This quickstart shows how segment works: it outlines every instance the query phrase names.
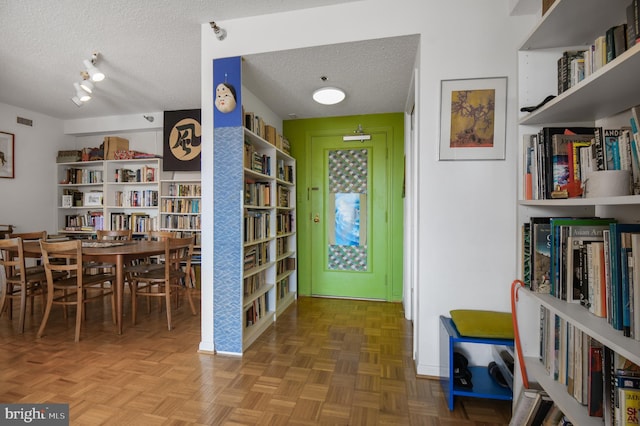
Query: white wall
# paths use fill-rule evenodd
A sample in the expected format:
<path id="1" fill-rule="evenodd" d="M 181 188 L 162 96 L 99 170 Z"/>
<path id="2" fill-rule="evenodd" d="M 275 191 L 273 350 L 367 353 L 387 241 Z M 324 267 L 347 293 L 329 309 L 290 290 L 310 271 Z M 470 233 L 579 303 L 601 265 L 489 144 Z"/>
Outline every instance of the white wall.
<path id="1" fill-rule="evenodd" d="M 422 0 L 368 0 L 326 7 L 219 22 L 228 32 L 228 38 L 222 43 L 215 38 L 208 24 L 202 24 L 202 65 L 203 183 L 213 182 L 213 114 L 212 59 L 336 43 L 413 34 L 421 34 L 419 69 L 419 158 L 417 211 L 419 243 L 417 253 L 419 264 L 416 283 L 418 298 L 415 326 L 419 329 L 416 360 L 418 374 L 439 375 L 438 334 L 438 316 L 456 308 L 509 310 L 509 290 L 511 281 L 515 278 L 517 257 L 515 215 L 517 148 L 516 118 L 517 106 L 516 97 L 517 47 L 533 24 L 534 16 L 510 17 L 508 0 L 454 0 L 446 2 L 426 2 Z M 438 162 L 440 80 L 449 79 L 508 76 L 507 144 L 505 161 L 476 161 Z M 213 196 L 212 185 L 203 184 L 203 282 L 212 282 L 213 218 L 204 211 L 212 211 Z M 203 289 L 202 350 L 212 350 L 213 334 L 212 293 Z"/>
<path id="2" fill-rule="evenodd" d="M 55 174 L 55 163 L 58 150 L 74 149 L 74 138 L 63 135 L 63 121 L 6 104 L 0 104 L 0 131 L 15 134 L 15 179 L 0 179 L 0 223 L 16 225 L 15 232 L 25 232 L 39 230 L 47 230 L 51 235 L 57 231 L 56 220 L 56 186 L 52 178 Z M 33 120 L 33 126 L 31 127 L 17 123 L 17 116 Z"/>

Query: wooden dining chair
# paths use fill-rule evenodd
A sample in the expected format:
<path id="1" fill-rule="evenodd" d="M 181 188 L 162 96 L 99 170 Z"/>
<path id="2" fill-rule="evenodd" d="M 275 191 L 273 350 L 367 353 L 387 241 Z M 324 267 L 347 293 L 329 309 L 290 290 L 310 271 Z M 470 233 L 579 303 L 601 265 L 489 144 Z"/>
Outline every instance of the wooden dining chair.
<path id="1" fill-rule="evenodd" d="M 133 237 L 132 229 L 122 229 L 120 230 L 96 230 L 96 239 L 99 241 L 131 241 Z M 103 273 L 109 271 L 115 273 L 116 264 L 105 262 L 97 262 L 89 262 L 85 264 L 85 271 L 88 273 Z"/>
<path id="2" fill-rule="evenodd" d="M 75 342 L 79 342 L 82 320 L 86 304 L 110 296 L 111 300 L 112 321 L 116 324 L 115 299 L 115 294 L 112 287 L 104 284 L 115 282 L 116 276 L 112 273 L 106 272 L 94 274 L 85 273 L 83 261 L 83 251 L 81 239 L 58 242 L 40 241 L 47 283 L 47 294 L 45 312 L 37 335 L 38 339 L 42 337 L 53 305 L 76 306 Z M 64 273 L 64 278 L 55 279 L 55 273 Z M 56 262 L 60 259 L 67 259 L 66 263 Z"/>
<path id="3" fill-rule="evenodd" d="M 137 308 L 137 298 L 140 297 L 164 299 L 165 303 L 168 329 L 172 330 L 172 314 L 171 299 L 174 294 L 177 298 L 181 292 L 186 292 L 193 316 L 197 314 L 191 293 L 192 284 L 190 270 L 195 238 L 195 236 L 181 238 L 168 238 L 164 240 L 165 246 L 164 263 L 162 268 L 135 274 L 132 277 L 132 323 L 136 324 Z"/>
<path id="4" fill-rule="evenodd" d="M 97 240 L 111 240 L 128 241 L 132 240 L 133 233 L 131 229 L 122 229 L 120 230 L 96 230 L 96 236 Z"/>
<path id="5" fill-rule="evenodd" d="M 13 301 L 18 299 L 20 307 L 18 329 L 20 333 L 24 333 L 24 327 L 26 314 L 27 300 L 33 301 L 38 294 L 44 296 L 44 285 L 46 278 L 43 267 L 27 267 L 24 254 L 23 240 L 19 237 L 14 238 L 0 239 L 0 266 L 4 267 L 5 279 L 5 283 L 0 295 L 0 316 L 6 309 L 9 319 L 13 319 Z M 31 303 L 31 308 L 33 312 L 33 303 Z"/>

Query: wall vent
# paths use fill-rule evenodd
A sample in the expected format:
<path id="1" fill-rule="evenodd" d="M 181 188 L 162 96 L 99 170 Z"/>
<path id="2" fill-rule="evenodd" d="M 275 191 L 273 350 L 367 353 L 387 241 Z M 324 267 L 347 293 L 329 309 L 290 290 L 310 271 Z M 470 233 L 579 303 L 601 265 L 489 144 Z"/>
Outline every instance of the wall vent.
<path id="1" fill-rule="evenodd" d="M 18 124 L 22 124 L 28 126 L 33 126 L 33 120 L 17 116 L 17 122 Z"/>

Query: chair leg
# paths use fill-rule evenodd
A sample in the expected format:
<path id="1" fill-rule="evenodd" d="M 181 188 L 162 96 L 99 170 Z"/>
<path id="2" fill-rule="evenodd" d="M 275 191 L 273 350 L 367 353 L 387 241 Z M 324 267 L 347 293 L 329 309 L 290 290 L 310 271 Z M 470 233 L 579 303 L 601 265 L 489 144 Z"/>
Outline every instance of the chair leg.
<path id="1" fill-rule="evenodd" d="M 187 287 L 186 289 L 188 301 L 189 301 L 190 307 L 193 315 L 197 315 L 196 309 L 195 306 L 192 295 L 192 292 L 190 287 Z"/>
<path id="2" fill-rule="evenodd" d="M 27 290 L 25 285 L 21 285 L 20 294 L 20 309 L 19 316 L 20 314 L 18 329 L 20 333 L 24 333 L 24 327 L 26 312 L 26 308 Z"/>
<path id="3" fill-rule="evenodd" d="M 80 338 L 80 334 L 83 317 L 83 313 L 85 313 L 84 304 L 84 290 L 80 288 L 77 292 L 76 301 L 77 305 L 76 306 L 76 315 L 75 338 L 75 342 L 78 343 Z"/>
<path id="4" fill-rule="evenodd" d="M 166 307 L 167 315 L 168 331 L 172 330 L 171 304 L 171 288 L 169 283 L 165 283 L 164 286 L 165 286 L 164 290 L 165 294 Z"/>
<path id="5" fill-rule="evenodd" d="M 132 319 L 132 325 L 136 325 L 137 305 L 137 282 L 133 281 L 130 288 L 131 292 L 131 299 Z"/>
<path id="6" fill-rule="evenodd" d="M 53 302 L 54 293 L 52 289 L 46 293 L 47 299 L 45 310 L 44 312 L 42 321 L 39 329 L 37 333 L 37 338 L 41 338 L 45 329 L 51 310 L 51 309 Z"/>

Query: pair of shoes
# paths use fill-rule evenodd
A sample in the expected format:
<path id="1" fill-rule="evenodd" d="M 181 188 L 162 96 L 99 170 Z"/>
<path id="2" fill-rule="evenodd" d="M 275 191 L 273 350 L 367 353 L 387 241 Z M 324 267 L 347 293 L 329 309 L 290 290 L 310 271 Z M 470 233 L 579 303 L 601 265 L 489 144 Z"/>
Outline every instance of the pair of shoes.
<path id="1" fill-rule="evenodd" d="M 489 363 L 488 368 L 488 372 L 489 374 L 499 386 L 500 386 L 507 389 L 508 385 L 503 375 L 498 366 L 495 362 L 493 362 L 493 361 Z"/>
<path id="2" fill-rule="evenodd" d="M 455 386 L 467 389 L 471 389 L 473 386 L 471 379 L 472 378 L 472 374 L 468 367 L 468 361 L 465 356 L 458 352 L 454 352 L 453 357 L 453 378 Z"/>

